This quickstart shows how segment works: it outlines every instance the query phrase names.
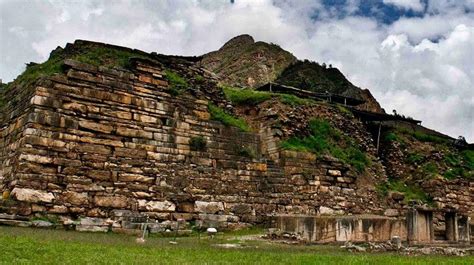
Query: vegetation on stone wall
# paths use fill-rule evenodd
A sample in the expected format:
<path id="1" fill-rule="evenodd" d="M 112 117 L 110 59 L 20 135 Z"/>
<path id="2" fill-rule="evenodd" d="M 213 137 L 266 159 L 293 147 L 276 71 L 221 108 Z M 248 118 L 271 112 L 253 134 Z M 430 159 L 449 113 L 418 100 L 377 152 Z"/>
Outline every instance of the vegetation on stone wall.
<path id="1" fill-rule="evenodd" d="M 468 179 L 474 179 L 474 151 L 470 150 L 461 151 L 454 147 L 451 140 L 422 132 L 417 132 L 404 128 L 399 128 L 386 132 L 384 138 L 385 142 L 390 143 L 399 143 L 399 148 L 404 157 L 402 162 L 405 167 L 400 174 L 405 175 L 409 175 L 413 176 L 417 179 L 430 179 L 442 176 L 447 179 L 461 178 Z"/>
<path id="2" fill-rule="evenodd" d="M 257 91 L 250 89 L 242 89 L 223 86 L 222 88 L 226 96 L 226 98 L 236 105 L 257 105 L 267 100 L 274 98 L 278 98 L 283 103 L 287 105 L 295 107 L 296 106 L 314 104 L 315 102 L 314 100 L 301 98 L 294 95 L 268 92 L 264 91 Z"/>
<path id="3" fill-rule="evenodd" d="M 360 150 L 350 137 L 345 136 L 340 130 L 333 128 L 327 120 L 319 119 L 314 119 L 309 122 L 310 135 L 303 137 L 294 136 L 282 142 L 281 147 L 288 150 L 302 151 L 311 152 L 317 154 L 327 154 L 339 159 L 345 163 L 351 165 L 359 172 L 363 172 L 370 163 L 370 160 L 365 153 Z"/>
<path id="4" fill-rule="evenodd" d="M 444 162 L 450 167 L 442 175 L 447 179 L 453 179 L 457 177 L 461 177 L 466 179 L 470 179 L 474 180 L 474 150 L 465 150 L 461 151 L 459 155 L 453 154 L 449 154 L 444 157 Z"/>
<path id="5" fill-rule="evenodd" d="M 136 58 L 148 58 L 144 54 L 138 53 L 132 50 L 120 49 L 112 47 L 100 47 L 96 46 L 94 47 L 87 47 L 75 52 L 71 54 L 66 54 L 65 50 L 60 50 L 52 52 L 48 60 L 42 63 L 38 64 L 33 63 L 27 66 L 24 72 L 17 77 L 14 81 L 7 84 L 6 87 L 7 89 L 13 85 L 19 85 L 26 86 L 42 77 L 50 76 L 57 73 L 61 73 L 62 71 L 63 60 L 67 58 L 75 60 L 95 66 L 110 67 L 108 68 L 117 67 L 126 69 L 130 67 L 129 63 L 129 59 L 133 57 Z"/>
<path id="6" fill-rule="evenodd" d="M 241 130 L 245 132 L 249 132 L 251 130 L 249 126 L 246 122 L 246 121 L 240 118 L 235 117 L 232 115 L 226 112 L 222 109 L 212 104 L 209 104 L 208 107 L 209 112 L 211 115 L 211 119 L 214 120 L 222 122 L 224 125 L 229 126 L 237 127 Z"/>
<path id="7" fill-rule="evenodd" d="M 177 73 L 168 69 L 166 70 L 165 71 L 165 77 L 169 84 L 170 93 L 175 96 L 178 95 L 184 90 L 189 87 L 189 85 L 186 79 L 182 77 Z"/>
<path id="8" fill-rule="evenodd" d="M 423 189 L 417 185 L 413 183 L 408 183 L 405 181 L 401 180 L 389 179 L 389 180 L 381 185 L 377 187 L 379 192 L 384 196 L 388 196 L 390 192 L 400 192 L 404 194 L 404 200 L 403 198 L 404 203 L 408 204 L 409 202 L 414 200 L 423 202 L 431 205 L 433 201 L 429 195 L 425 193 Z"/>

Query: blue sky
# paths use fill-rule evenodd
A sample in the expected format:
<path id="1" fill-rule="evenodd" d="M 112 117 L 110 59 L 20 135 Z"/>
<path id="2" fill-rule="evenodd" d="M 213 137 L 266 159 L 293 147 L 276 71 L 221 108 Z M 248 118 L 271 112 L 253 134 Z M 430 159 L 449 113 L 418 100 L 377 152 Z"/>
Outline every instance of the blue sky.
<path id="1" fill-rule="evenodd" d="M 394 108 L 400 113 L 422 120 L 424 125 L 454 136 L 463 135 L 474 142 L 474 6 L 474 0 L 268 0 L 235 0 L 233 4 L 228 0 L 86 0 L 82 1 L 50 0 L 0 0 L 0 77 L 5 81 L 10 81 L 23 71 L 25 63 L 45 61 L 52 50 L 76 39 L 88 39 L 168 54 L 199 55 L 219 48 L 229 39 L 240 34 L 250 34 L 257 40 L 276 43 L 299 58 L 328 63 L 339 68 L 352 83 L 363 88 L 368 88 L 386 110 L 390 113 Z"/>

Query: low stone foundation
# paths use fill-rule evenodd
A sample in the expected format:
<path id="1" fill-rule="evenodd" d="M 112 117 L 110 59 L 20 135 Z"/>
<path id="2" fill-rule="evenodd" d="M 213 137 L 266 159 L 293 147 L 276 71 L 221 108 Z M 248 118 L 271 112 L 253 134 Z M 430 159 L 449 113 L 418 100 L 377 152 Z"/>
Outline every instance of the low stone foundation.
<path id="1" fill-rule="evenodd" d="M 383 242 L 389 240 L 395 236 L 402 238 L 406 238 L 406 229 L 405 220 L 374 215 L 335 216 L 307 216 L 281 215 L 274 218 L 275 227 L 281 231 L 295 233 L 301 236 L 302 240 L 315 243 L 344 242 L 348 241 L 357 242 Z"/>

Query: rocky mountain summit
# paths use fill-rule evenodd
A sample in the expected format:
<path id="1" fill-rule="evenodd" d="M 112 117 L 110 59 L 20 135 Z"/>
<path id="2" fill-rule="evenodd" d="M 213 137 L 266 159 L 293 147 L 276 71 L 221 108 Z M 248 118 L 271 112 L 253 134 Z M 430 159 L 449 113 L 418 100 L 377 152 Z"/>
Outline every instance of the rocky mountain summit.
<path id="1" fill-rule="evenodd" d="M 284 69 L 297 60 L 290 52 L 284 50 L 276 44 L 270 44 L 263 42 L 255 42 L 253 38 L 249 35 L 241 35 L 233 38 L 223 45 L 219 50 L 203 55 L 201 63 L 204 67 L 217 74 L 220 79 L 221 84 L 230 86 L 247 87 L 255 88 L 275 80 L 281 73 Z"/>
<path id="2" fill-rule="evenodd" d="M 290 53 L 273 43 L 257 42 L 249 35 L 241 35 L 233 38 L 223 45 L 219 50 L 203 55 L 201 63 L 204 67 L 217 74 L 222 85 L 231 86 L 257 88 L 267 83 L 272 82 L 322 93 L 327 92 L 357 98 L 367 102 L 359 108 L 366 110 L 378 112 L 384 112 L 380 105 L 372 95 L 368 89 L 362 89 L 353 85 L 338 69 L 331 66 L 321 65 L 317 63 L 306 60 L 299 60 Z"/>

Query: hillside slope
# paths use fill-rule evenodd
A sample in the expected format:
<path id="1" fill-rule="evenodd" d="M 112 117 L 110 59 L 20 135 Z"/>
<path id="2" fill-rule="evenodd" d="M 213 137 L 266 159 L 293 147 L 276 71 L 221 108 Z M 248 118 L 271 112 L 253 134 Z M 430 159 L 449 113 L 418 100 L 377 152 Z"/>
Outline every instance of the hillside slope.
<path id="1" fill-rule="evenodd" d="M 378 112 L 384 112 L 380 105 L 367 89 L 362 89 L 353 85 L 337 68 L 327 68 L 315 62 L 297 60 L 290 52 L 286 51 L 277 45 L 263 42 L 255 42 L 253 38 L 249 35 L 241 35 L 233 38 L 223 45 L 219 50 L 203 55 L 201 65 L 211 71 L 217 74 L 220 80 L 220 85 L 256 88 L 269 82 L 275 82 L 317 92 L 329 92 L 365 100 L 366 104 L 359 106 L 360 109 Z"/>
<path id="2" fill-rule="evenodd" d="M 354 85 L 336 68 L 330 67 L 306 60 L 302 61 L 299 60 L 285 69 L 276 80 L 277 83 L 300 88 L 320 93 L 328 92 L 365 100 L 367 102 L 358 108 L 360 109 L 378 112 L 384 112 L 380 105 L 372 95 L 368 89 L 364 90 Z"/>
<path id="3" fill-rule="evenodd" d="M 263 42 L 255 42 L 253 38 L 249 35 L 241 35 L 231 39 L 218 50 L 204 55 L 201 63 L 204 67 L 218 75 L 223 85 L 245 87 L 258 87 L 264 84 L 275 80 L 282 71 L 293 62 L 297 59 L 289 52 L 284 50 L 275 44 L 270 44 Z"/>

